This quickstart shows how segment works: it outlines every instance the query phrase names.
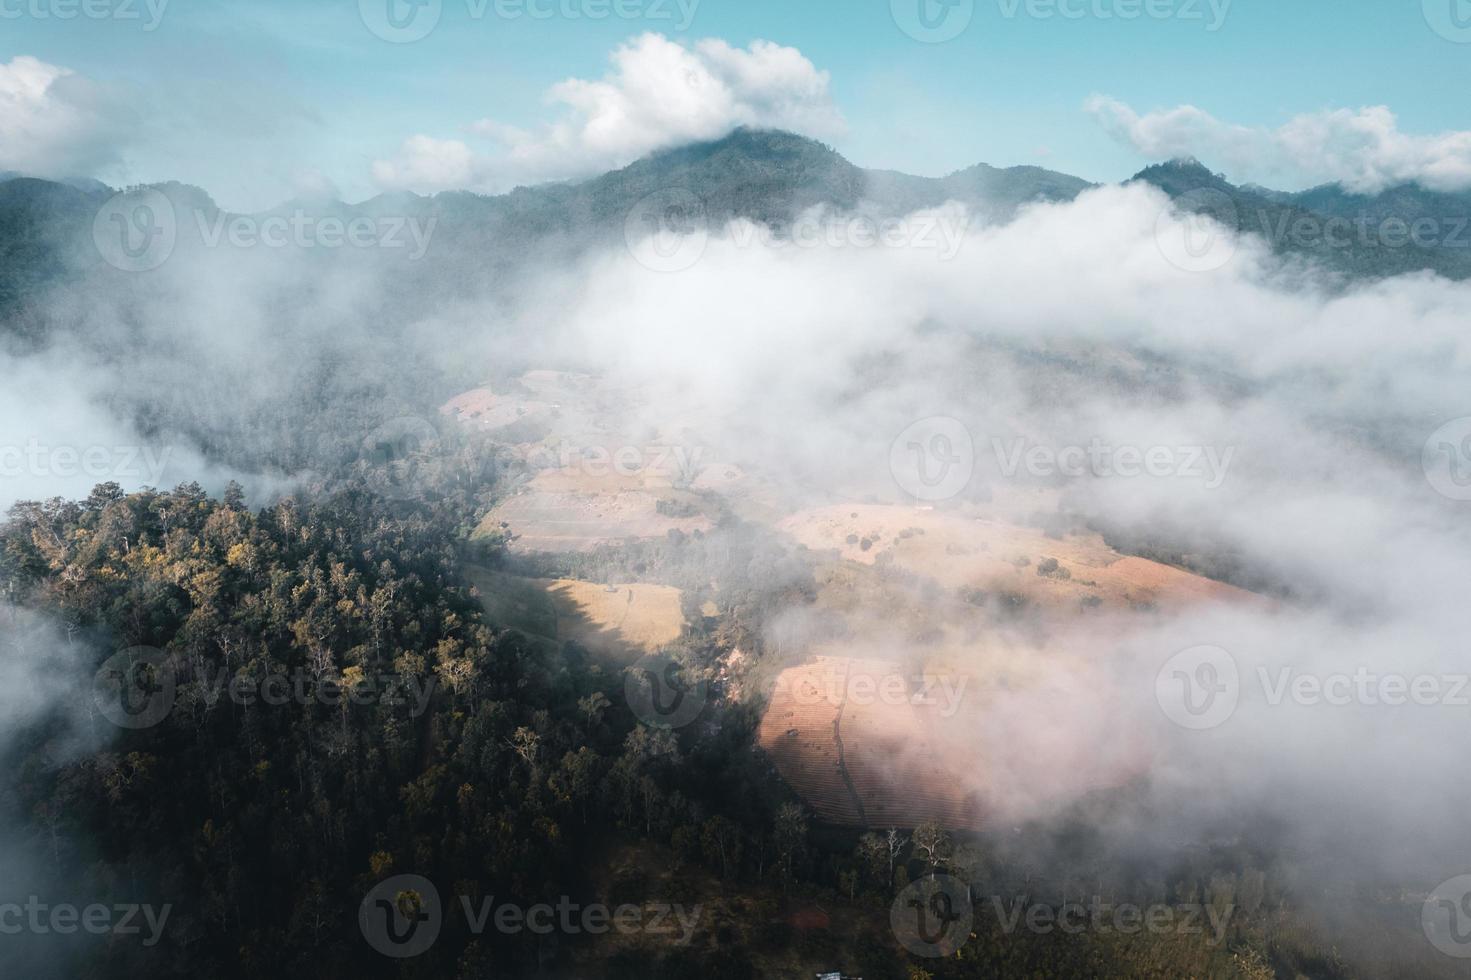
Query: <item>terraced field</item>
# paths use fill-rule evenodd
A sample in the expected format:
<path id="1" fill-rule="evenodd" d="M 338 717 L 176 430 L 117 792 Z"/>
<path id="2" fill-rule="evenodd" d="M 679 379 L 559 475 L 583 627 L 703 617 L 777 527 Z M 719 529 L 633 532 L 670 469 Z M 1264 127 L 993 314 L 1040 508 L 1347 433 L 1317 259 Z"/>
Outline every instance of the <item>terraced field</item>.
<path id="1" fill-rule="evenodd" d="M 783 672 L 760 726 L 758 741 L 794 790 L 806 800 L 820 819 L 847 826 L 866 826 L 858 798 L 849 783 L 840 754 L 839 729 L 843 698 L 831 696 L 830 680 L 834 672 L 845 674 L 845 663 L 820 657 L 816 663 Z"/>
<path id="2" fill-rule="evenodd" d="M 841 825 L 866 827 L 911 826 L 933 818 L 952 828 L 979 827 L 983 819 L 978 804 L 964 792 L 954 763 L 960 761 L 942 751 L 933 736 L 933 726 L 941 722 L 933 704 L 915 704 L 927 695 L 903 675 L 897 664 L 832 657 L 819 657 L 780 674 L 758 734 L 759 742 L 783 776 L 821 818 Z"/>

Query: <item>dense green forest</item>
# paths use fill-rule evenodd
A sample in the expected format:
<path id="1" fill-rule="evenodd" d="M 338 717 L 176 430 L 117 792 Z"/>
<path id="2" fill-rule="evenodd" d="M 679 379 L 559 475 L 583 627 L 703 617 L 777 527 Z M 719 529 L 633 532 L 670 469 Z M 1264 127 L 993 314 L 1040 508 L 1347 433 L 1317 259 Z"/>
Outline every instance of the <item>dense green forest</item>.
<path id="1" fill-rule="evenodd" d="M 1013 866 L 997 843 L 930 827 L 858 834 L 817 826 L 752 745 L 759 703 L 726 698 L 713 667 L 734 643 L 758 650 L 761 617 L 803 597 L 803 556 L 754 540 L 742 551 L 683 538 L 635 559 L 677 577 L 682 547 L 698 565 L 718 549 L 745 572 L 714 596 L 722 615 L 698 618 L 670 654 L 706 695 L 698 721 L 673 730 L 645 725 L 630 707 L 625 678 L 573 644 L 551 653 L 486 619 L 462 572 L 465 560 L 498 560 L 466 542 L 453 495 L 402 502 L 346 485 L 317 501 L 289 497 L 252 513 L 236 487 L 214 500 L 194 485 L 130 494 L 103 484 L 86 501 L 22 503 L 0 531 L 0 586 L 14 608 L 37 611 L 87 674 L 122 650 L 156 650 L 149 667 L 119 682 L 169 690 L 169 710 L 154 724 L 113 728 L 81 699 L 63 700 L 10 744 L 3 820 L 47 875 L 101 901 L 169 904 L 169 919 L 154 945 L 118 938 L 69 946 L 66 960 L 39 936 L 24 976 L 559 976 L 756 977 L 782 963 L 828 961 L 864 978 L 1028 976 L 1270 976 L 1269 962 L 1312 976 L 1344 976 L 1335 960 L 1274 931 L 1289 899 L 1252 850 L 1227 851 L 1137 877 L 1106 871 L 1113 898 L 1234 908 L 1226 936 L 1041 935 L 1006 928 L 979 903 L 971 936 L 949 957 L 908 957 L 889 928 L 889 908 L 911 882 L 940 871 L 962 877 L 982 893 L 1046 896 L 1046 872 Z M 459 902 L 490 896 L 518 903 L 677 902 L 702 916 L 686 944 L 655 933 L 610 946 L 591 936 L 471 930 Z M 363 940 L 357 905 L 380 880 L 410 873 L 435 883 L 447 911 L 436 943 L 412 960 L 384 957 Z M 617 868 L 620 849 L 644 847 L 680 876 L 661 881 L 644 866 Z M 1059 833 L 1082 849 L 1088 834 L 1081 823 Z M 815 908 L 831 924 L 814 930 L 801 911 Z M 293 696 L 266 701 L 273 679 Z M 748 541 L 730 524 L 714 535 Z"/>

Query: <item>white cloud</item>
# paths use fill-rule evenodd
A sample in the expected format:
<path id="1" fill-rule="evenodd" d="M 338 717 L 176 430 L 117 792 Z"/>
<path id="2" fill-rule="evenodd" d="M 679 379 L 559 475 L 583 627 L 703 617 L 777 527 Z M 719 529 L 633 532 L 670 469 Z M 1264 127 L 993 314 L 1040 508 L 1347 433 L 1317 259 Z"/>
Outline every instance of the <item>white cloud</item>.
<path id="1" fill-rule="evenodd" d="M 23 54 L 0 66 L 0 169 L 47 177 L 96 176 L 118 163 L 120 147 L 128 140 L 134 122 L 133 113 L 97 85 L 70 70 Z"/>
<path id="2" fill-rule="evenodd" d="M 468 188 L 476 182 L 475 174 L 476 162 L 474 153 L 464 142 L 457 140 L 441 140 L 417 134 L 406 141 L 396 161 L 376 161 L 373 167 L 374 180 L 386 187 L 424 189 Z"/>
<path id="3" fill-rule="evenodd" d="M 1167 260 L 1161 244 L 1192 231 L 1155 187 L 1098 187 L 1067 203 L 1032 207 L 1006 227 L 972 222 L 952 259 L 937 251 L 817 240 L 810 245 L 753 246 L 734 228 L 709 234 L 698 262 L 676 274 L 654 271 L 619 253 L 567 279 L 568 304 L 537 303 L 526 316 L 543 337 L 564 335 L 568 355 L 645 392 L 673 392 L 702 408 L 701 435 L 741 464 L 860 501 L 892 499 L 891 441 L 918 417 L 962 419 L 974 439 L 978 476 L 1004 501 L 1018 486 L 997 473 L 992 440 L 1024 434 L 1031 445 L 1198 446 L 1235 451 L 1229 477 L 1218 488 L 1170 477 L 1073 481 L 1064 509 L 1134 529 L 1187 528 L 1320 600 L 1153 614 L 1139 624 L 1049 635 L 1049 650 L 1086 649 L 1086 674 L 1059 660 L 1057 685 L 1010 690 L 988 702 L 981 729 L 954 729 L 955 745 L 994 745 L 974 787 L 1002 802 L 1005 816 L 1042 817 L 1079 798 L 1119 755 L 1148 770 L 1149 832 L 1155 840 L 1191 840 L 1230 813 L 1268 814 L 1289 835 L 1312 841 L 1331 808 L 1334 834 L 1318 841 L 1339 868 L 1434 874 L 1463 831 L 1443 814 L 1461 813 L 1471 791 L 1447 777 L 1446 756 L 1414 747 L 1447 743 L 1465 708 L 1334 708 L 1265 703 L 1258 670 L 1321 676 L 1363 668 L 1378 675 L 1435 676 L 1465 672 L 1463 584 L 1471 573 L 1471 524 L 1425 480 L 1420 451 L 1442 421 L 1467 413 L 1471 287 L 1427 275 L 1331 290 L 1311 277 L 1283 276 L 1261 239 L 1233 241 L 1234 260 L 1210 274 L 1184 272 Z M 1173 726 L 1155 704 L 1155 674 L 1173 653 L 1203 643 L 1230 649 L 1248 683 L 1238 717 L 1203 739 Z M 1086 758 L 1057 751 L 1058 736 L 1090 748 Z"/>
<path id="4" fill-rule="evenodd" d="M 547 101 L 564 109 L 563 117 L 528 132 L 486 118 L 467 127 L 470 136 L 490 144 L 480 152 L 463 139 L 441 139 L 419 134 L 406 141 L 395 158 L 374 163 L 373 176 L 379 186 L 427 191 L 452 188 L 500 191 L 521 184 L 585 176 L 624 165 L 652 151 L 695 140 L 718 138 L 738 126 L 780 128 L 823 138 L 841 132 L 844 121 L 830 99 L 828 72 L 820 71 L 796 49 L 758 40 L 743 50 L 718 39 L 705 39 L 689 47 L 650 32 L 614 50 L 611 69 L 601 80 L 567 79 L 548 90 Z"/>
<path id="5" fill-rule="evenodd" d="M 1216 167 L 1223 167 L 1236 178 L 1257 180 L 1285 178 L 1307 184 L 1337 182 L 1354 191 L 1374 193 L 1394 184 L 1415 181 L 1433 189 L 1449 191 L 1471 188 L 1471 132 L 1456 131 L 1424 136 L 1401 133 L 1395 114 L 1384 105 L 1301 114 L 1276 129 L 1229 124 L 1190 104 L 1141 114 L 1125 103 L 1105 96 L 1092 96 L 1085 105 L 1111 135 L 1153 160 L 1193 155 Z"/>

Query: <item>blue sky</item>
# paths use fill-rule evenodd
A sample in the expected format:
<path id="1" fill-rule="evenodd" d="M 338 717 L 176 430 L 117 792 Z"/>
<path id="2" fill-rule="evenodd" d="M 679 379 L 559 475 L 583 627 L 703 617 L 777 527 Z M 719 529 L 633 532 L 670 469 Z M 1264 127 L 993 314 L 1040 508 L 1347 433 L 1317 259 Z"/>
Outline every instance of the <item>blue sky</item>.
<path id="1" fill-rule="evenodd" d="M 318 173 L 350 200 L 376 192 L 372 168 L 416 134 L 456 141 L 480 118 L 531 129 L 564 111 L 546 102 L 547 89 L 566 78 L 598 79 L 608 71 L 610 51 L 649 30 L 686 44 L 713 36 L 741 49 L 758 38 L 795 48 L 830 79 L 830 99 L 845 121 L 843 130 L 822 135 L 858 164 L 938 175 L 978 162 L 1038 164 L 1100 180 L 1121 179 L 1148 162 L 1146 152 L 1109 134 L 1082 106 L 1089 95 L 1106 94 L 1142 112 L 1190 104 L 1233 126 L 1278 127 L 1299 114 L 1382 105 L 1392 109 L 1403 132 L 1429 134 L 1467 129 L 1464 94 L 1471 73 L 1471 47 L 1433 31 L 1436 1 L 1400 0 L 1232 0 L 1215 31 L 1207 29 L 1227 0 L 1149 0 L 1158 15 L 1121 19 L 1133 0 L 1058 0 L 1083 16 L 1069 17 L 1040 0 L 975 0 L 963 32 L 944 43 L 921 43 L 901 30 L 889 0 L 818 4 L 773 0 L 699 0 L 688 29 L 680 32 L 678 0 L 628 0 L 644 17 L 591 19 L 587 0 L 539 0 L 583 13 L 545 18 L 470 15 L 472 0 L 445 0 L 437 27 L 420 41 L 390 44 L 368 30 L 355 0 L 171 0 L 151 32 L 146 0 L 85 0 L 99 5 L 126 4 L 117 17 L 58 19 L 57 10 L 84 0 L 1 0 L 0 62 L 25 54 L 73 71 L 137 115 L 117 134 L 119 161 L 105 177 L 143 181 L 177 178 L 203 185 L 226 204 L 254 208 L 288 196 Z"/>

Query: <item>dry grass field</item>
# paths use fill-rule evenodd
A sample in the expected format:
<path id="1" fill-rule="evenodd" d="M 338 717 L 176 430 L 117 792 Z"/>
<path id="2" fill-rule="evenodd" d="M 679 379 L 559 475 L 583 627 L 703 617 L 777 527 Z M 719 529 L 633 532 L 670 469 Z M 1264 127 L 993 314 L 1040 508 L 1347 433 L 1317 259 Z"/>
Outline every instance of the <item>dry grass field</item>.
<path id="1" fill-rule="evenodd" d="M 815 600 L 765 637 L 766 659 L 746 681 L 770 694 L 757 737 L 778 770 L 821 820 L 848 826 L 911 826 L 932 819 L 953 828 L 984 828 L 1082 791 L 1118 787 L 1136 776 L 1147 758 L 1108 675 L 1108 655 L 1149 615 L 1198 603 L 1265 601 L 1249 593 L 1155 561 L 1120 555 L 1093 532 L 1049 534 L 1034 526 L 1036 514 L 1057 513 L 1056 490 L 1002 487 L 985 503 L 940 509 L 867 499 L 857 504 L 825 488 L 798 486 L 709 452 L 677 458 L 649 451 L 665 436 L 690 437 L 691 430 L 672 421 L 639 423 L 639 396 L 585 376 L 536 371 L 496 388 L 467 392 L 444 407 L 464 424 L 494 428 L 533 418 L 537 441 L 516 449 L 542 461 L 531 477 L 483 518 L 477 534 L 509 533 L 511 551 L 565 553 L 711 528 L 720 508 L 808 549 L 816 580 Z M 685 626 L 678 589 L 645 584 L 534 580 L 483 570 L 475 574 L 481 597 L 496 619 L 548 642 L 576 641 L 599 655 L 627 660 L 677 640 Z M 641 445 L 639 465 L 618 467 L 587 453 Z M 1030 720 L 1056 713 L 1058 725 L 1040 728 Z"/>
<path id="2" fill-rule="evenodd" d="M 595 653 L 616 658 L 631 658 L 654 651 L 678 639 L 685 626 L 680 590 L 671 587 L 638 583 L 606 585 L 565 579 L 555 580 L 525 578 L 476 567 L 471 574 L 481 600 L 494 619 L 530 635 L 558 643 L 575 641 Z"/>
<path id="3" fill-rule="evenodd" d="M 673 529 L 686 533 L 713 528 L 713 521 L 702 515 L 675 517 L 659 513 L 660 501 L 698 507 L 700 498 L 673 490 L 607 488 L 607 479 L 589 480 L 590 489 L 562 489 L 569 481 L 561 476 L 537 478 L 498 505 L 484 517 L 475 534 L 484 535 L 507 529 L 512 534 L 511 549 L 524 552 L 587 552 L 605 544 L 664 537 Z"/>
<path id="4" fill-rule="evenodd" d="M 1014 595 L 1043 608 L 1077 608 L 1085 603 L 1106 608 L 1129 608 L 1206 601 L 1243 601 L 1252 597 L 1249 592 L 1142 558 L 1120 556 L 1094 534 L 1050 537 L 1041 530 L 959 512 L 869 504 L 840 504 L 800 511 L 782 520 L 777 527 L 813 550 L 835 552 L 840 559 L 872 565 L 882 557 L 901 568 L 929 578 L 950 589 L 973 589 L 985 593 Z"/>

